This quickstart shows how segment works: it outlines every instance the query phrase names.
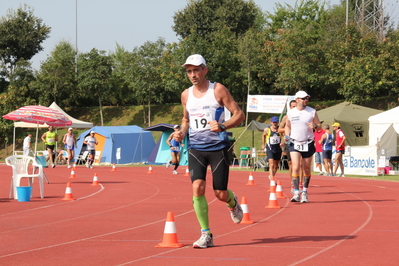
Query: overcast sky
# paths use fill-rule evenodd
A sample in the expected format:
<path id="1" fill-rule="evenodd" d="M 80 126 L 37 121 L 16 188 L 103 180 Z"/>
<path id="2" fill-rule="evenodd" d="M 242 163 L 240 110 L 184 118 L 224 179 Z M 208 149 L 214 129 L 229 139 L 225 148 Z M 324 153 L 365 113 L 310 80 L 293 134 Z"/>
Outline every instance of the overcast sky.
<path id="1" fill-rule="evenodd" d="M 148 41 L 155 42 L 159 37 L 163 37 L 169 43 L 179 41 L 172 29 L 174 13 L 185 8 L 188 0 L 23 0 L 1 0 L 0 16 L 4 16 L 9 8 L 16 9 L 24 3 L 34 8 L 34 15 L 42 19 L 43 23 L 51 27 L 50 37 L 43 42 L 44 50 L 38 54 L 31 60 L 35 69 L 39 69 L 41 61 L 44 61 L 59 42 L 65 40 L 75 45 L 77 35 L 77 45 L 79 52 L 88 52 L 93 48 L 109 52 L 114 51 L 117 43 L 130 51 Z M 264 11 L 274 12 L 276 2 L 295 5 L 295 0 L 276 1 L 268 0 L 255 0 L 254 2 Z M 388 12 L 394 16 L 395 7 L 398 0 L 386 0 Z M 326 1 L 332 5 L 340 4 L 340 0 Z"/>

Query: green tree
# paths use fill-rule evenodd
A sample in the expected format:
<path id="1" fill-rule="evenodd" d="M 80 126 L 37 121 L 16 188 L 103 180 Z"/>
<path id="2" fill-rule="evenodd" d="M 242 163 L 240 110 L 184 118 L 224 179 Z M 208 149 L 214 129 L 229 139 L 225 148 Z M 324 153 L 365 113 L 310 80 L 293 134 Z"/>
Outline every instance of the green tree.
<path id="1" fill-rule="evenodd" d="M 181 47 L 182 53 L 185 54 L 183 62 L 190 54 L 202 54 L 207 61 L 207 65 L 210 70 L 208 75 L 209 79 L 218 81 L 226 85 L 229 89 L 234 98 L 238 101 L 246 102 L 246 82 L 242 79 L 238 45 L 240 39 L 249 29 L 254 28 L 258 30 L 262 28 L 264 20 L 262 12 L 252 1 L 234 0 L 223 0 L 219 1 L 203 0 L 190 2 L 184 9 L 174 14 L 174 30 L 178 36 L 182 37 Z"/>
<path id="2" fill-rule="evenodd" d="M 35 78 L 30 62 L 23 60 L 19 60 L 16 64 L 16 69 L 12 76 L 10 77 L 11 81 L 7 88 L 6 92 L 0 93 L 0 114 L 6 114 L 15 110 L 20 107 L 28 105 L 33 105 L 38 104 L 37 100 L 39 97 L 38 93 L 31 85 Z M 8 140 L 8 136 L 12 135 L 13 123 L 14 122 L 10 120 L 0 119 L 0 136 L 4 137 L 6 144 Z"/>
<path id="3" fill-rule="evenodd" d="M 363 104 L 375 97 L 389 94 L 388 84 L 390 80 L 397 80 L 397 78 L 392 76 L 388 69 L 392 70 L 392 61 L 388 57 L 398 58 L 394 54 L 390 54 L 387 50 L 382 49 L 382 44 L 378 42 L 376 37 L 373 34 L 363 38 L 358 28 L 354 26 L 348 31 L 347 40 L 347 45 L 343 46 L 344 54 L 346 54 L 344 65 L 344 70 L 334 77 L 339 80 L 340 86 L 337 92 L 344 96 L 346 100 L 350 101 L 354 103 Z M 393 63 L 393 66 L 398 65 Z"/>
<path id="4" fill-rule="evenodd" d="M 55 48 L 47 59 L 42 63 L 41 68 L 34 86 L 41 91 L 41 101 L 44 102 L 49 103 L 53 101 L 63 106 L 73 106 L 75 103 L 78 95 L 76 89 L 76 66 L 75 59 L 76 51 L 71 43 L 62 40 Z"/>
<path id="5" fill-rule="evenodd" d="M 277 4 L 277 9 L 274 15 L 268 14 L 269 21 L 268 23 L 270 32 L 269 37 L 265 44 L 265 57 L 268 63 L 268 67 L 272 69 L 272 75 L 269 69 L 262 69 L 262 78 L 266 79 L 270 82 L 269 78 L 274 78 L 273 85 L 275 93 L 292 94 L 299 90 L 305 90 L 316 98 L 329 97 L 329 88 L 325 86 L 328 79 L 328 74 L 327 61 L 325 57 L 325 53 L 328 48 L 324 40 L 332 33 L 326 30 L 331 17 L 329 12 L 325 9 L 324 4 L 319 1 L 307 1 L 301 0 L 293 7 L 288 5 L 284 6 Z"/>
<path id="6" fill-rule="evenodd" d="M 138 103 L 132 93 L 132 89 L 129 88 L 129 84 L 126 78 L 126 75 L 129 71 L 132 64 L 132 54 L 123 47 L 117 44 L 116 47 L 115 52 L 110 55 L 113 63 L 113 88 L 115 89 L 110 97 L 113 103 L 118 105 L 119 104 L 123 105 L 132 104 L 136 105 Z"/>
<path id="7" fill-rule="evenodd" d="M 112 84 L 112 61 L 110 57 L 105 54 L 105 51 L 99 51 L 93 48 L 90 52 L 86 53 L 80 54 L 78 58 L 78 87 L 81 94 L 86 95 L 86 97 L 90 99 L 97 98 L 100 110 L 101 126 L 105 125 L 103 122 L 102 101 L 106 98 L 111 94 Z"/>
<path id="8" fill-rule="evenodd" d="M 18 61 L 22 59 L 29 61 L 34 55 L 43 50 L 42 43 L 49 35 L 51 28 L 43 24 L 41 19 L 33 15 L 33 9 L 26 5 L 23 6 L 14 11 L 10 9 L 5 17 L 0 18 L 0 58 L 1 62 L 0 66 L 6 78 L 10 78 L 14 72 Z"/>
<path id="9" fill-rule="evenodd" d="M 381 79 L 378 84 L 381 88 L 381 95 L 399 95 L 399 74 L 398 76 L 399 68 L 399 30 L 391 30 L 387 33 L 387 37 L 381 45 L 380 59 L 382 71 L 381 75 Z"/>
<path id="10" fill-rule="evenodd" d="M 125 72 L 125 79 L 132 91 L 132 95 L 139 103 L 143 105 L 143 122 L 147 124 L 147 116 L 148 118 L 148 124 L 151 125 L 151 103 L 163 103 L 167 92 L 162 88 L 161 67 L 161 60 L 166 48 L 166 44 L 164 38 L 160 38 L 155 42 L 145 42 L 142 46 L 134 48 L 134 49 L 130 57 L 130 65 Z M 145 106 L 148 105 L 148 116 L 146 113 Z"/>
<path id="11" fill-rule="evenodd" d="M 244 96 L 251 94 L 257 94 L 262 92 L 260 81 L 261 81 L 258 77 L 259 68 L 262 66 L 266 68 L 265 63 L 262 56 L 262 49 L 264 45 L 264 41 L 266 37 L 263 33 L 251 28 L 239 39 L 238 44 L 238 54 L 241 67 L 241 71 L 240 72 L 242 80 L 246 80 L 247 88 L 247 92 Z M 248 114 L 246 117 L 246 124 L 248 124 Z M 245 103 L 246 99 L 242 102 Z"/>
<path id="12" fill-rule="evenodd" d="M 167 103 L 173 103 L 180 102 L 181 93 L 184 89 L 189 87 L 191 82 L 186 78 L 186 74 L 182 66 L 186 59 L 187 52 L 184 51 L 183 47 L 181 42 L 167 45 L 166 49 L 161 59 L 161 64 L 160 75 L 163 87 L 165 92 L 165 96 L 164 101 Z"/>
<path id="13" fill-rule="evenodd" d="M 183 39 L 195 33 L 207 40 L 211 42 L 213 41 L 213 33 L 218 31 L 223 27 L 228 26 L 231 32 L 235 33 L 238 36 L 244 34 L 249 28 L 253 27 L 259 13 L 259 9 L 252 1 L 248 2 L 241 0 L 221 0 L 217 1 L 209 0 L 199 0 L 197 1 L 193 1 L 184 9 L 175 13 L 174 17 L 174 24 L 173 28 L 177 35 Z"/>

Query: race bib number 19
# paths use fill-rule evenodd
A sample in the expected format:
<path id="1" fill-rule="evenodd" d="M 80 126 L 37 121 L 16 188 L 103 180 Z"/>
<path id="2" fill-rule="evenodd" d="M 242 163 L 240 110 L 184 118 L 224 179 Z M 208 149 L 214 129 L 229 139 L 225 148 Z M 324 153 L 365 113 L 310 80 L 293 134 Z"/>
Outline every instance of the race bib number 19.
<path id="1" fill-rule="evenodd" d="M 211 114 L 209 113 L 205 113 L 202 115 L 198 115 L 194 117 L 190 117 L 190 126 L 191 130 L 197 131 L 201 131 L 207 129 L 209 130 L 210 128 L 209 122 L 213 120 L 213 118 Z"/>

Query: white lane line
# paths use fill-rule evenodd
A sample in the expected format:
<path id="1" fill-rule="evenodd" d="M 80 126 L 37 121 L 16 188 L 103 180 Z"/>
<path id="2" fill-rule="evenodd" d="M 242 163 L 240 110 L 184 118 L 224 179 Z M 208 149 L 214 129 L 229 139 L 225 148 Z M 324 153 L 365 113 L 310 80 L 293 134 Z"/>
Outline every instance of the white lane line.
<path id="1" fill-rule="evenodd" d="M 368 216 L 362 225 L 361 225 L 354 231 L 334 244 L 327 247 L 320 251 L 301 260 L 295 262 L 289 265 L 290 266 L 298 265 L 299 264 L 309 260 L 333 248 L 341 244 L 345 241 L 350 238 L 361 230 L 369 223 L 373 216 L 373 211 L 371 206 L 368 202 L 357 196 L 346 192 L 333 189 L 331 189 L 339 192 L 347 194 L 359 199 L 360 200 L 368 207 L 369 212 Z"/>

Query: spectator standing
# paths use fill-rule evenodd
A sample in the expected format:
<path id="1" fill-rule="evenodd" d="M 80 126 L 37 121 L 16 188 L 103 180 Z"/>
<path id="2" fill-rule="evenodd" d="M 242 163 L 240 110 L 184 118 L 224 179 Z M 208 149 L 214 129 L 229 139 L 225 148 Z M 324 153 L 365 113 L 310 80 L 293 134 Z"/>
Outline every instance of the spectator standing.
<path id="1" fill-rule="evenodd" d="M 320 142 L 319 142 L 324 133 L 324 129 L 323 131 L 322 126 L 323 121 L 321 121 L 320 124 L 321 126 L 316 128 L 314 131 L 315 149 L 315 155 L 314 153 L 315 159 L 315 164 L 317 169 L 318 167 L 319 171 L 319 175 L 323 175 L 323 169 L 322 167 L 323 163 L 322 146 Z"/>
<path id="2" fill-rule="evenodd" d="M 337 122 L 332 125 L 335 132 L 335 140 L 336 138 L 335 144 L 336 154 L 335 152 L 334 169 L 333 175 L 336 176 L 336 173 L 339 166 L 341 171 L 340 177 L 344 177 L 344 165 L 342 159 L 343 156 L 345 152 L 345 142 L 346 138 L 344 133 L 340 128 L 340 123 L 337 123 Z"/>
<path id="3" fill-rule="evenodd" d="M 325 124 L 327 125 L 324 125 L 324 129 L 325 133 L 323 134 L 321 140 L 320 138 L 319 142 L 322 146 L 322 153 L 324 162 L 324 166 L 328 176 L 332 176 L 333 170 L 332 157 L 332 153 L 333 135 L 330 130 L 329 124 Z"/>
<path id="4" fill-rule="evenodd" d="M 31 142 L 33 134 L 32 133 L 28 133 L 28 135 L 24 138 L 23 145 L 23 155 L 28 156 L 29 156 L 29 155 L 31 151 Z"/>
<path id="5" fill-rule="evenodd" d="M 190 176 L 192 182 L 193 202 L 194 210 L 201 228 L 201 237 L 193 243 L 193 248 L 205 248 L 214 246 L 212 234 L 209 226 L 208 203 L 205 197 L 207 167 L 210 165 L 213 179 L 213 191 L 217 199 L 227 204 L 232 220 L 236 223 L 240 223 L 243 216 L 243 212 L 237 197 L 232 191 L 228 189 L 229 169 L 229 155 L 228 155 L 230 143 L 226 130 L 235 127 L 245 119 L 244 114 L 232 97 L 230 93 L 225 86 L 219 83 L 210 81 L 205 78 L 208 72 L 205 59 L 200 55 L 196 54 L 188 57 L 184 65 L 187 76 L 192 84 L 190 88 L 184 90 L 181 96 L 181 100 L 183 108 L 183 116 L 181 130 L 181 135 L 178 141 L 183 140 L 184 136 L 189 134 L 188 154 L 188 160 Z M 232 115 L 228 121 L 225 121 L 224 107 L 228 109 Z"/>
<path id="6" fill-rule="evenodd" d="M 285 139 L 290 142 L 290 156 L 291 156 L 293 172 L 292 172 L 294 188 L 294 195 L 290 202 L 299 202 L 303 203 L 308 202 L 308 190 L 311 177 L 311 167 L 312 157 L 315 151 L 314 138 L 313 130 L 320 126 L 320 122 L 316 110 L 308 106 L 307 106 L 310 96 L 304 91 L 298 91 L 295 95 L 297 105 L 287 113 L 288 119 L 285 128 Z M 304 185 L 302 193 L 299 190 L 300 158 L 302 158 L 302 166 L 304 173 Z"/>

